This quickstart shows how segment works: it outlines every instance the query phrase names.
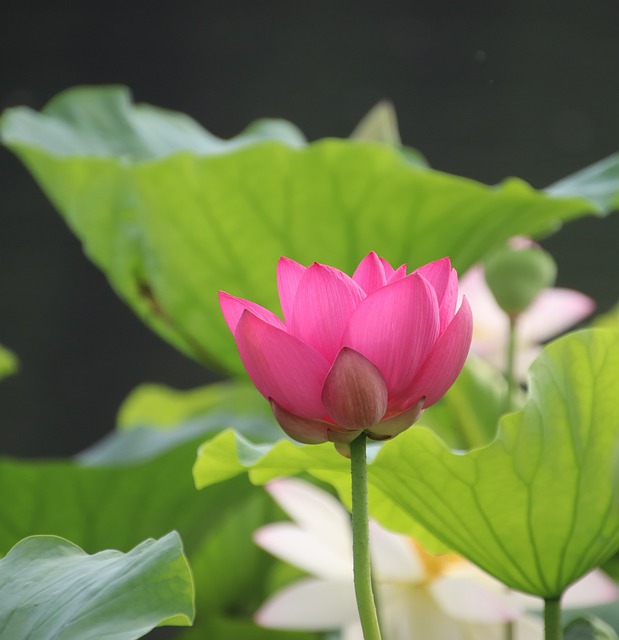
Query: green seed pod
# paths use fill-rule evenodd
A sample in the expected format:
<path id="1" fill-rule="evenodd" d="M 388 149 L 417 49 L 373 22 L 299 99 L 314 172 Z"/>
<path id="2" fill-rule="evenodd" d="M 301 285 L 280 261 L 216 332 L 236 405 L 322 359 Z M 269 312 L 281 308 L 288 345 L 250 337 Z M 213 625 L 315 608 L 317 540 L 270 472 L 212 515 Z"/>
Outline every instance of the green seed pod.
<path id="1" fill-rule="evenodd" d="M 506 247 L 494 253 L 485 262 L 485 275 L 486 281 L 500 307 L 511 317 L 515 317 L 527 309 L 542 290 L 553 285 L 555 281 L 557 269 L 556 264 L 549 253 L 538 247 L 531 247 L 520 249 Z"/>

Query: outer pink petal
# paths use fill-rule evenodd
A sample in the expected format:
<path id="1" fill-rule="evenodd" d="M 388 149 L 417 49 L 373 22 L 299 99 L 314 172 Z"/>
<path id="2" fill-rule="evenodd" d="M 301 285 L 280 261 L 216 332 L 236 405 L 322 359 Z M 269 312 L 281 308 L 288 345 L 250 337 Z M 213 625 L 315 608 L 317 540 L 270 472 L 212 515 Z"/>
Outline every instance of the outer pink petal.
<path id="1" fill-rule="evenodd" d="M 283 322 L 272 312 L 257 304 L 244 299 L 233 296 L 220 290 L 219 295 L 220 306 L 225 320 L 232 334 L 235 335 L 237 326 L 241 316 L 246 309 L 252 311 L 255 315 L 271 325 L 281 329 L 285 329 Z"/>
<path id="2" fill-rule="evenodd" d="M 355 282 L 364 290 L 367 295 L 371 294 L 377 289 L 385 285 L 387 281 L 386 279 L 385 268 L 382 261 L 375 252 L 370 252 L 361 262 L 355 271 L 352 277 Z M 393 269 L 390 267 L 392 273 Z"/>
<path id="3" fill-rule="evenodd" d="M 455 381 L 464 364 L 470 348 L 473 324 L 472 313 L 465 297 L 460 308 L 447 328 L 437 341 L 431 353 L 411 386 L 411 395 L 408 402 L 417 402 L 421 397 L 426 396 L 425 408 L 429 407 L 442 397 Z"/>
<path id="4" fill-rule="evenodd" d="M 381 422 L 366 430 L 366 433 L 369 438 L 376 440 L 383 440 L 392 438 L 396 436 L 409 428 L 415 423 L 422 413 L 425 401 L 425 398 L 421 398 L 417 404 L 401 413 Z"/>
<path id="5" fill-rule="evenodd" d="M 344 347 L 338 354 L 325 380 L 322 395 L 322 399 L 329 416 L 333 419 L 336 424 L 347 429 L 357 430 L 373 426 L 381 420 L 387 409 L 388 390 L 384 379 L 377 367 L 365 357 L 353 349 Z"/>
<path id="6" fill-rule="evenodd" d="M 440 332 L 442 333 L 452 320 L 456 311 L 458 299 L 458 278 L 456 270 L 452 269 L 450 273 L 448 284 L 442 299 L 439 304 L 440 326 Z"/>
<path id="7" fill-rule="evenodd" d="M 424 265 L 413 272 L 418 273 L 424 276 L 432 286 L 436 292 L 437 300 L 440 306 L 450 281 L 451 270 L 452 271 L 450 259 L 447 257 L 441 259 Z"/>
<path id="8" fill-rule="evenodd" d="M 278 292 L 284 318 L 288 324 L 291 320 L 294 302 L 298 285 L 306 269 L 304 266 L 288 258 L 283 257 L 278 261 L 277 270 L 277 280 Z"/>
<path id="9" fill-rule="evenodd" d="M 351 317 L 342 342 L 343 346 L 349 346 L 365 356 L 378 367 L 386 381 L 389 391 L 389 402 L 396 405 L 406 398 L 406 392 L 419 369 L 431 351 L 439 331 L 438 306 L 434 290 L 420 273 L 411 275 L 386 286 L 366 298 Z"/>
<path id="10" fill-rule="evenodd" d="M 553 288 L 542 291 L 529 309 L 520 316 L 518 327 L 520 337 L 523 342 L 542 342 L 562 333 L 591 314 L 595 308 L 595 302 L 583 293 L 567 289 Z"/>
<path id="11" fill-rule="evenodd" d="M 238 323 L 235 337 L 241 358 L 250 378 L 258 389 L 266 398 L 275 400 L 280 406 L 301 417 L 310 418 L 320 418 L 326 414 L 321 398 L 322 386 L 330 364 L 316 351 L 296 338 L 260 319 L 249 310 L 245 310 Z"/>
<path id="12" fill-rule="evenodd" d="M 315 349 L 325 357 L 331 363 L 340 349 L 341 336 L 351 315 L 366 295 L 361 287 L 345 274 L 338 270 L 318 263 L 314 264 L 307 268 L 299 283 L 295 299 L 292 320 L 288 325 L 290 333 Z"/>
<path id="13" fill-rule="evenodd" d="M 275 418 L 282 429 L 289 437 L 303 444 L 318 444 L 326 442 L 330 440 L 329 433 L 333 426 L 321 420 L 300 417 L 290 412 L 283 408 L 276 402 L 272 399 L 270 399 L 271 408 Z"/>

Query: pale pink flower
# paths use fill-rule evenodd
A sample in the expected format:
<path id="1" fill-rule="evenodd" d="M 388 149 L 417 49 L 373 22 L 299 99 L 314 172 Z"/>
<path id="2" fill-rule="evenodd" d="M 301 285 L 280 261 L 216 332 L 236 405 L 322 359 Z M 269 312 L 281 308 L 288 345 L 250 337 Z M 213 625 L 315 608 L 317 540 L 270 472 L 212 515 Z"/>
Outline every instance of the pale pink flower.
<path id="1" fill-rule="evenodd" d="M 586 295 L 574 290 L 559 288 L 548 288 L 541 291 L 529 309 L 521 313 L 517 319 L 515 372 L 518 379 L 524 382 L 529 367 L 541 349 L 541 344 L 562 333 L 591 314 L 595 307 L 594 301 Z M 460 290 L 467 298 L 475 315 L 471 352 L 490 362 L 501 371 L 506 371 L 506 355 L 509 330 L 509 320 L 507 314 L 500 309 L 486 283 L 482 265 L 475 265 L 460 279 Z"/>
<path id="2" fill-rule="evenodd" d="M 515 640 L 542 640 L 543 626 L 540 618 L 526 612 L 525 607 L 540 608 L 540 600 L 509 591 L 500 583 L 467 561 L 453 554 L 433 556 L 408 537 L 388 531 L 371 521 L 370 538 L 374 583 L 384 637 L 393 640 L 504 640 L 506 621 L 514 622 Z M 311 574 L 289 585 L 271 597 L 256 614 L 256 623 L 269 628 L 314 631 L 341 631 L 343 640 L 362 640 L 363 636 L 358 618 L 352 575 L 352 535 L 349 514 L 335 498 L 311 484 L 297 479 L 288 478 L 271 482 L 266 489 L 294 521 L 267 525 L 257 530 L 254 537 L 257 544 L 279 558 Z M 569 606 L 585 606 L 613 601 L 617 598 L 617 586 L 599 570 L 584 578 L 567 592 L 563 603 Z"/>
<path id="3" fill-rule="evenodd" d="M 359 265 L 352 277 L 332 267 L 315 263 L 307 268 L 287 258 L 280 259 L 277 269 L 278 289 L 284 320 L 255 303 L 220 292 L 220 303 L 224 317 L 235 338 L 243 364 L 256 387 L 270 401 L 275 417 L 285 432 L 294 439 L 309 444 L 325 442 L 348 443 L 364 430 L 370 438 L 383 439 L 396 435 L 410 426 L 424 409 L 437 401 L 456 380 L 468 353 L 472 331 L 472 315 L 465 299 L 457 312 L 458 288 L 457 275 L 447 258 L 425 265 L 407 276 L 405 264 L 396 269 L 372 252 Z"/>

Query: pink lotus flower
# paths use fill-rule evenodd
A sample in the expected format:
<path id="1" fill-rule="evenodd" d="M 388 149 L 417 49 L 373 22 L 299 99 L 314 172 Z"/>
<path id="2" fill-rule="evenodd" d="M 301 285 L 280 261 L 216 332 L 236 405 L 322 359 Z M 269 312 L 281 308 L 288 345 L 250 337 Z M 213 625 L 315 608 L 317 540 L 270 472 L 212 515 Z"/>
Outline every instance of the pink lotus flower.
<path id="1" fill-rule="evenodd" d="M 456 313 L 458 286 L 457 275 L 447 257 L 426 265 L 407 275 L 405 264 L 396 269 L 372 252 L 359 264 L 352 278 L 335 268 L 315 263 L 307 268 L 287 258 L 280 259 L 277 269 L 277 281 L 284 322 L 270 311 L 252 302 L 220 292 L 220 303 L 224 317 L 235 338 L 241 359 L 253 383 L 270 402 L 275 417 L 282 428 L 292 439 L 309 444 L 331 441 L 344 446 L 364 431 L 372 439 L 391 438 L 406 429 L 418 418 L 422 410 L 436 402 L 454 382 L 466 360 L 472 336 L 472 315 L 466 299 Z"/>

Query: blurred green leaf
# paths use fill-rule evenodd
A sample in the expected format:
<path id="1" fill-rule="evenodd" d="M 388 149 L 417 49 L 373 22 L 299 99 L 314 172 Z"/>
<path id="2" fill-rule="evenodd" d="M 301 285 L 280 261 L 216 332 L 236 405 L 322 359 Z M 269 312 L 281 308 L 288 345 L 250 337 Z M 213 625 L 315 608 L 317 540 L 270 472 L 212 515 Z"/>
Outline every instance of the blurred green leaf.
<path id="1" fill-rule="evenodd" d="M 125 554 L 107 549 L 91 556 L 67 540 L 53 536 L 35 536 L 19 541 L 0 562 L 0 635 L 11 640 L 81 640 L 87 638 L 104 638 L 108 640 L 131 640 L 141 637 L 159 624 L 191 625 L 194 615 L 192 576 L 178 535 L 174 532 L 158 540 L 147 540 Z"/>
<path id="2" fill-rule="evenodd" d="M 421 422 L 439 435 L 453 449 L 470 449 L 487 444 L 494 438 L 499 420 L 503 412 L 507 390 L 506 380 L 491 365 L 480 359 L 470 357 L 455 383 L 441 400 L 424 412 Z"/>
<path id="3" fill-rule="evenodd" d="M 267 421 L 274 423 L 269 405 L 252 385 L 236 383 L 218 383 L 186 391 L 181 391 L 159 384 L 144 384 L 133 391 L 123 404 L 118 415 L 118 427 L 125 429 L 129 429 L 146 425 L 152 428 L 157 427 L 164 429 L 177 429 L 179 424 L 198 417 L 204 417 L 208 414 L 223 413 L 238 415 L 264 416 Z"/>
<path id="4" fill-rule="evenodd" d="M 235 398 L 250 398 L 245 388 L 232 385 L 215 385 L 189 394 L 163 388 L 160 399 L 154 386 L 139 390 L 127 401 L 135 410 L 121 409 L 121 415 L 137 418 L 137 422 L 112 434 L 73 461 L 22 461 L 0 458 L 0 493 L 11 498 L 0 503 L 0 554 L 4 553 L 21 538 L 36 533 L 54 534 L 70 539 L 91 553 L 110 548 L 127 551 L 147 537 L 160 537 L 173 528 L 180 532 L 195 576 L 198 617 L 195 627 L 196 634 L 211 624 L 211 616 L 224 620 L 232 616 L 251 625 L 248 619 L 270 593 L 270 575 L 278 562 L 253 544 L 251 536 L 255 528 L 273 519 L 275 507 L 269 497 L 241 476 L 202 492 L 196 492 L 191 473 L 197 447 L 204 440 L 233 425 L 258 442 L 282 436 L 271 419 L 251 415 L 252 401 L 248 402 L 244 416 L 240 406 L 234 413 Z M 148 397 L 155 407 L 165 407 L 171 399 L 173 411 L 163 416 L 163 425 L 149 426 Z M 173 413 L 180 420 L 175 429 L 168 424 Z M 218 544 L 228 545 L 225 555 L 217 556 Z"/>
<path id="5" fill-rule="evenodd" d="M 416 522 L 441 541 L 515 589 L 543 597 L 557 597 L 574 581 L 619 551 L 619 510 L 615 509 L 611 479 L 614 446 L 619 436 L 619 405 L 616 401 L 616 386 L 619 375 L 619 331 L 589 330 L 568 335 L 545 347 L 530 370 L 530 393 L 522 411 L 504 416 L 496 438 L 490 445 L 464 454 L 454 453 L 432 431 L 414 427 L 382 445 L 369 469 L 370 513 L 384 525 L 427 541 Z M 202 446 L 194 470 L 197 486 L 205 486 L 246 469 L 254 483 L 305 471 L 335 486 L 345 498 L 348 462 L 334 453 L 330 446 L 294 447 L 289 442 L 255 448 L 245 439 L 226 431 Z M 218 467 L 210 461 L 222 460 Z"/>
<path id="6" fill-rule="evenodd" d="M 18 360 L 14 353 L 0 345 L 0 380 L 11 375 L 16 372 L 19 366 Z"/>
<path id="7" fill-rule="evenodd" d="M 596 618 L 579 618 L 570 622 L 565 629 L 564 640 L 618 640 L 619 637 L 611 627 L 601 620 Z"/>
<path id="8" fill-rule="evenodd" d="M 616 153 L 553 184 L 545 190 L 549 194 L 560 197 L 582 197 L 594 203 L 601 209 L 605 211 L 611 211 L 619 208 L 619 153 Z"/>
<path id="9" fill-rule="evenodd" d="M 372 142 L 379 142 L 397 148 L 402 155 L 411 165 L 424 168 L 429 166 L 426 159 L 418 150 L 402 146 L 395 108 L 391 101 L 383 100 L 378 103 L 365 115 L 351 134 L 351 139 Z"/>
<path id="10" fill-rule="evenodd" d="M 305 264 L 320 260 L 351 273 L 363 256 L 373 249 L 397 265 L 406 261 L 411 268 L 449 254 L 461 272 L 513 235 L 540 235 L 554 230 L 560 222 L 598 210 L 596 205 L 582 198 L 559 198 L 535 191 L 521 181 L 512 178 L 498 187 L 489 187 L 466 179 L 412 166 L 400 152 L 383 144 L 329 139 L 306 145 L 292 124 L 269 122 L 256 125 L 228 142 L 214 137 L 185 116 L 147 106 L 131 104 L 126 90 L 118 87 L 78 88 L 59 95 L 39 114 L 25 108 L 8 109 L 0 121 L 2 141 L 20 157 L 81 240 L 89 257 L 105 272 L 116 291 L 154 330 L 199 360 L 241 372 L 239 357 L 218 308 L 218 288 L 277 310 L 275 265 L 282 254 Z"/>

